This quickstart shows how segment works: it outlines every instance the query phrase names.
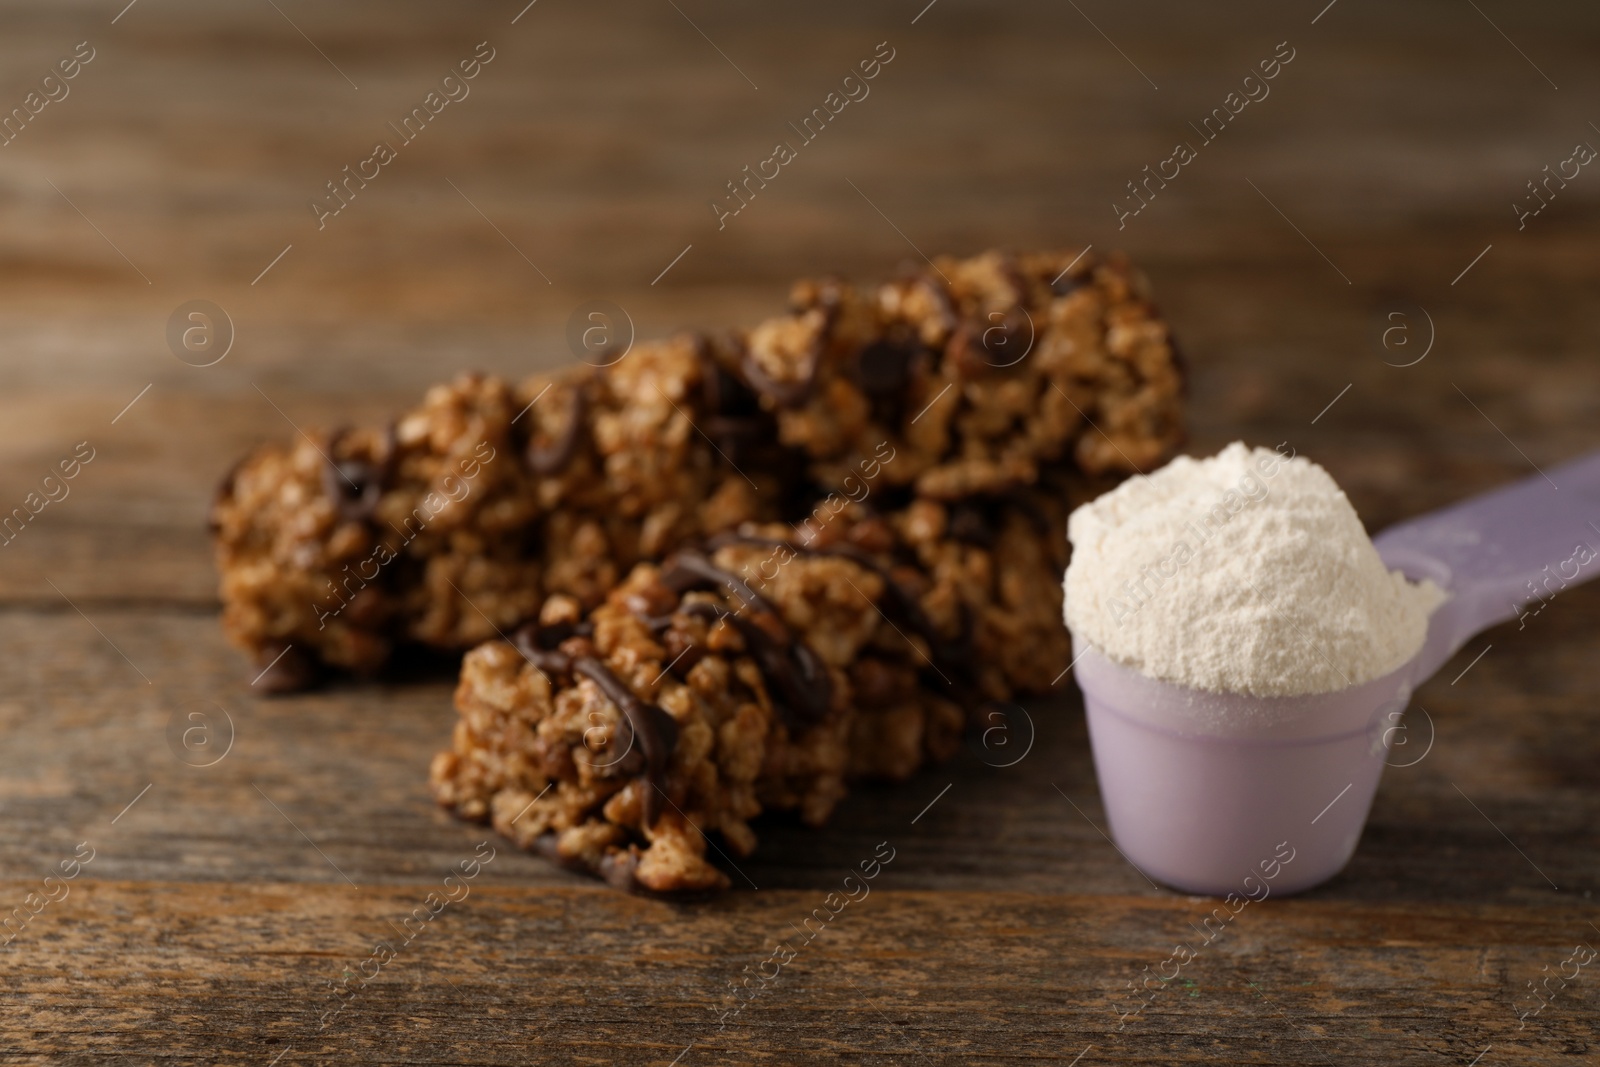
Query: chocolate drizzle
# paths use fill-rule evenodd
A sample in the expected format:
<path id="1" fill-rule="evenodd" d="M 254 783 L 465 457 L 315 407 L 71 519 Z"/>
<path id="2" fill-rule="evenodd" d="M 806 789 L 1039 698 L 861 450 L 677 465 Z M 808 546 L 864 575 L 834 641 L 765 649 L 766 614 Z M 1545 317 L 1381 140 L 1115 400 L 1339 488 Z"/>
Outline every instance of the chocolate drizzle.
<path id="1" fill-rule="evenodd" d="M 953 333 L 946 347 L 950 363 L 968 378 L 1018 366 L 1031 350 L 1035 340 L 1033 322 L 1022 304 L 1016 304 L 1005 312 L 991 311 L 987 326 L 982 322 L 965 322 Z"/>
<path id="2" fill-rule="evenodd" d="M 678 725 L 671 715 L 657 705 L 643 701 L 598 658 L 590 654 L 576 654 L 545 646 L 563 632 L 580 635 L 577 627 L 540 627 L 529 623 L 513 634 L 513 643 L 539 670 L 552 674 L 588 677 L 622 713 L 631 733 L 630 750 L 633 738 L 638 741 L 645 766 L 644 775 L 652 789 L 643 798 L 644 827 L 653 825 L 660 813 L 660 801 L 665 795 L 665 775 L 678 738 Z"/>
<path id="3" fill-rule="evenodd" d="M 814 390 L 824 356 L 838 317 L 838 310 L 841 297 L 837 283 L 827 283 L 820 289 L 818 302 L 813 309 L 822 311 L 822 319 L 810 344 L 803 356 L 802 371 L 799 377 L 792 381 L 780 381 L 771 377 L 755 358 L 746 345 L 738 368 L 754 390 L 784 408 L 798 407 L 810 398 Z"/>
<path id="4" fill-rule="evenodd" d="M 753 388 L 782 407 L 789 408 L 800 406 L 808 399 L 815 385 L 827 337 L 829 323 L 825 322 L 805 354 L 801 377 L 792 381 L 781 381 L 770 376 L 747 348 L 742 357 L 740 369 Z"/>
<path id="5" fill-rule="evenodd" d="M 333 456 L 342 440 L 350 432 L 348 428 L 335 429 L 329 440 L 322 469 L 322 482 L 325 493 L 333 500 L 338 516 L 345 521 L 365 522 L 371 519 L 383 494 L 389 486 L 398 457 L 398 444 L 393 423 L 385 429 L 384 454 L 378 462 L 362 459 L 335 460 Z"/>
<path id="6" fill-rule="evenodd" d="M 819 723 L 827 712 L 831 695 L 831 683 L 826 667 L 807 644 L 792 638 L 786 643 L 778 640 L 757 621 L 709 602 L 702 601 L 685 604 L 681 610 L 684 614 L 716 621 L 725 621 L 738 630 L 769 687 L 776 706 L 788 727 L 795 732 Z"/>
<path id="7" fill-rule="evenodd" d="M 739 576 L 717 567 L 704 555 L 691 551 L 683 551 L 673 555 L 661 573 L 660 580 L 667 588 L 680 595 L 687 590 L 706 585 L 720 585 L 743 601 L 746 605 L 777 617 L 775 606 L 756 592 Z"/>
<path id="8" fill-rule="evenodd" d="M 701 401 L 703 428 L 719 449 L 735 462 L 765 436 L 769 436 L 757 396 L 750 387 L 722 366 L 714 357 L 710 343 L 703 337 L 696 337 L 695 352 L 702 364 Z"/>
<path id="9" fill-rule="evenodd" d="M 566 390 L 566 413 L 559 432 L 553 443 L 541 446 L 531 434 L 525 451 L 525 459 L 531 471 L 539 475 L 555 474 L 565 468 L 576 454 L 587 409 L 587 391 L 580 381 Z"/>
<path id="10" fill-rule="evenodd" d="M 659 815 L 661 798 L 665 795 L 665 773 L 677 741 L 678 729 L 676 720 L 659 706 L 642 701 L 600 660 L 590 655 L 572 660 L 572 672 L 591 679 L 623 713 L 642 749 L 646 767 L 646 777 L 653 790 L 644 797 L 645 827 L 653 825 Z"/>
<path id="11" fill-rule="evenodd" d="M 773 548 L 784 547 L 801 556 L 844 558 L 878 575 L 883 581 L 885 590 L 881 607 L 887 617 L 922 637 L 929 647 L 935 671 L 943 676 L 946 670 L 955 678 L 947 680 L 969 686 L 973 677 L 972 653 L 967 640 L 951 641 L 941 635 L 918 601 L 894 576 L 889 568 L 858 546 L 844 544 L 823 548 L 808 546 L 785 540 L 728 532 L 713 537 L 708 544 L 712 549 L 731 544 L 745 544 Z"/>
<path id="12" fill-rule="evenodd" d="M 863 391 L 872 397 L 901 391 L 910 380 L 913 362 L 923 351 L 921 346 L 906 339 L 882 339 L 867 345 L 856 356 L 856 378 Z"/>
<path id="13" fill-rule="evenodd" d="M 704 585 L 719 586 L 743 603 L 737 610 L 704 601 L 682 605 L 680 612 L 705 619 L 725 621 L 738 630 L 769 687 L 776 706 L 791 730 L 802 730 L 823 720 L 831 704 L 832 684 L 825 664 L 804 641 L 794 636 L 773 605 L 749 587 L 741 577 L 717 567 L 699 552 L 683 551 L 676 554 L 661 572 L 661 583 L 679 594 Z M 743 614 L 747 610 L 754 611 L 754 616 Z"/>
<path id="14" fill-rule="evenodd" d="M 553 626 L 540 626 L 534 623 L 527 623 L 511 635 L 511 642 L 537 669 L 548 674 L 566 675 L 572 671 L 572 657 L 555 646 L 567 638 L 577 633 L 577 628 L 569 625 Z"/>
<path id="15" fill-rule="evenodd" d="M 857 384 L 867 398 L 874 418 L 878 423 L 893 426 L 900 424 L 907 406 L 908 387 L 912 379 L 924 373 L 932 360 L 932 353 L 906 327 L 896 327 L 888 336 L 870 343 L 857 352 L 854 361 L 854 376 Z"/>

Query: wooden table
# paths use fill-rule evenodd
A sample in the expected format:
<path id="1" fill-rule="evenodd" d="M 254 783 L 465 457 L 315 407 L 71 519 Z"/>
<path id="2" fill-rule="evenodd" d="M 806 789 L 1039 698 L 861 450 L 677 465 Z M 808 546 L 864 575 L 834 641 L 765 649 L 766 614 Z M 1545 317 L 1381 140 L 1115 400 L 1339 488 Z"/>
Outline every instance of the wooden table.
<path id="1" fill-rule="evenodd" d="M 1512 204 L 1583 141 L 1600 146 L 1600 13 L 1574 4 L 1153 4 L 762 5 L 497 0 L 475 4 L 96 2 L 12 4 L 0 18 L 0 108 L 16 106 L 82 40 L 95 54 L 0 154 L 0 503 L 9 510 L 83 440 L 95 459 L 0 555 L 0 618 L 7 682 L 0 694 L 0 912 L 20 905 L 63 860 L 94 855 L 1 952 L 0 1058 L 7 1062 L 800 1063 L 1596 1063 L 1600 970 L 1582 970 L 1537 1017 L 1529 989 L 1600 934 L 1598 587 L 1567 590 L 1536 618 L 1484 634 L 1420 691 L 1433 745 L 1421 762 L 1388 771 L 1352 865 L 1320 890 L 1252 908 L 1134 1017 L 1128 991 L 1214 903 L 1154 889 L 1108 843 L 1075 687 L 1030 705 L 1037 736 L 1025 760 L 1001 770 L 968 753 L 897 788 L 860 788 L 822 833 L 771 820 L 744 883 L 718 901 L 677 905 L 627 897 L 507 849 L 326 1028 L 329 988 L 487 836 L 432 806 L 424 769 L 450 730 L 449 679 L 259 700 L 220 633 L 203 513 L 215 479 L 252 442 L 339 420 L 377 419 L 467 367 L 517 374 L 564 361 L 567 316 L 587 298 L 619 302 L 645 337 L 686 325 L 748 324 L 779 306 L 790 278 L 829 270 L 878 277 L 925 252 L 1040 246 L 1126 248 L 1147 271 L 1193 362 L 1192 450 L 1285 440 L 1330 468 L 1373 529 L 1600 446 L 1598 174 L 1586 167 L 1520 227 Z M 721 231 L 708 204 L 885 40 L 895 52 L 869 89 Z M 309 204 L 483 42 L 495 58 L 321 230 Z M 736 1016 L 730 992 L 882 840 L 896 851 L 880 879 Z M 1122 228 L 1111 206 L 1283 42 L 1290 64 Z M 175 359 L 165 336 L 174 309 L 199 298 L 224 308 L 236 334 L 226 358 L 203 369 Z M 218 762 L 191 767 L 168 739 L 206 713 Z"/>

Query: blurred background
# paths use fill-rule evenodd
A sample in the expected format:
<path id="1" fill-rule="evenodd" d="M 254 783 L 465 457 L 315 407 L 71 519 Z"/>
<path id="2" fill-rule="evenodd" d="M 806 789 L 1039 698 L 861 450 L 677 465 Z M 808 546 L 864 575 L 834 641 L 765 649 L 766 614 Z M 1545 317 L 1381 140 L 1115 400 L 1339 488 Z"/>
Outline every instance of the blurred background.
<path id="1" fill-rule="evenodd" d="M 67 572 L 82 597 L 215 602 L 202 519 L 213 482 L 251 442 L 340 419 L 376 419 L 416 399 L 428 384 L 474 368 L 515 376 L 572 359 L 563 333 L 580 302 L 606 298 L 627 310 L 641 338 L 692 326 L 748 325 L 780 308 L 793 278 L 830 272 L 876 279 L 926 255 L 1040 247 L 1126 249 L 1146 272 L 1192 363 L 1194 448 L 1289 437 L 1349 483 L 1370 526 L 1434 505 L 1426 474 L 1439 463 L 1476 471 L 1485 485 L 1528 468 L 1451 386 L 1452 380 L 1542 465 L 1595 443 L 1594 223 L 1600 177 L 1585 168 L 1519 229 L 1515 204 L 1586 141 L 1600 146 L 1599 12 L 1587 5 L 1239 3 L 1224 6 L 1007 3 L 816 4 L 418 3 L 138 0 L 130 6 L 73 1 L 5 4 L 0 108 L 18 108 L 83 41 L 94 56 L 0 152 L 0 500 L 19 500 L 73 443 L 91 439 L 98 458 L 72 494 L 5 551 L 0 596 L 56 599 L 40 575 Z M 895 58 L 742 212 L 719 230 L 710 202 L 758 162 L 883 42 Z M 168 350 L 167 319 L 189 300 L 211 300 L 230 317 L 236 338 L 222 362 L 197 369 Z M 391 129 L 483 42 L 495 56 L 410 144 Z M 1211 143 L 1193 129 L 1283 43 L 1294 57 Z M 398 156 L 320 228 L 310 204 L 383 140 Z M 1181 140 L 1200 146 L 1196 158 L 1120 228 L 1116 209 Z M 1404 321 L 1415 344 L 1386 352 L 1383 330 Z M 1426 329 L 1420 306 L 1439 335 L 1428 358 L 1409 369 Z M 1308 423 L 1346 382 L 1355 386 L 1315 427 Z"/>

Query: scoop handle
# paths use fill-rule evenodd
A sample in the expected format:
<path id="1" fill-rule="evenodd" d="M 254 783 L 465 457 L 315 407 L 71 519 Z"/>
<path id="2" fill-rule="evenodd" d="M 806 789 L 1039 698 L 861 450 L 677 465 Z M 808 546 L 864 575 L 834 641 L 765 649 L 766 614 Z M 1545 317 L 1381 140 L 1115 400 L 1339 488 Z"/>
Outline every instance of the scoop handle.
<path id="1" fill-rule="evenodd" d="M 1425 645 L 1416 660 L 1416 685 L 1429 677 L 1473 635 L 1497 623 L 1520 617 L 1525 627 L 1532 616 L 1564 589 L 1600 575 L 1600 456 L 1598 452 L 1512 484 L 1388 528 L 1373 540 L 1385 564 L 1415 580 L 1430 578 L 1448 592 L 1451 598 L 1434 613 Z"/>

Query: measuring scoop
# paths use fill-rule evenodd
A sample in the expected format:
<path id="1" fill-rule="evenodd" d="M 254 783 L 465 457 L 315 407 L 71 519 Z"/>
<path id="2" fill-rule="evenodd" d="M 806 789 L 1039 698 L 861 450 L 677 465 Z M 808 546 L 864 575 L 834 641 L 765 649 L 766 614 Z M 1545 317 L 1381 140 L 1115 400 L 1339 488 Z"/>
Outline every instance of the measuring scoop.
<path id="1" fill-rule="evenodd" d="M 1414 658 L 1386 676 L 1334 692 L 1290 697 L 1262 697 L 1197 690 L 1149 678 L 1114 662 L 1075 634 L 1076 676 L 1084 697 L 1096 772 L 1113 839 L 1125 858 L 1154 880 L 1188 892 L 1220 896 L 1303 891 L 1330 879 L 1346 865 L 1356 846 L 1411 694 L 1475 634 L 1497 623 L 1520 617 L 1524 626 L 1557 594 L 1600 573 L 1600 452 L 1391 528 L 1373 540 L 1385 564 L 1415 581 L 1431 579 L 1449 595 L 1431 616 L 1425 644 Z"/>

